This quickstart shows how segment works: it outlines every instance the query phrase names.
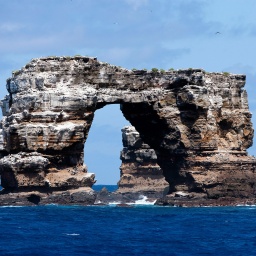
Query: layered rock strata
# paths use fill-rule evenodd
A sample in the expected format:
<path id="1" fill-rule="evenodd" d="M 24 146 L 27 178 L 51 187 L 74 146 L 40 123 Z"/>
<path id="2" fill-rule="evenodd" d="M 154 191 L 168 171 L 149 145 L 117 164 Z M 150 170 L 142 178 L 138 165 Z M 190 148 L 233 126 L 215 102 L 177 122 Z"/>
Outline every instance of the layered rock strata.
<path id="1" fill-rule="evenodd" d="M 127 192 L 141 192 L 142 194 L 157 193 L 162 196 L 164 191 L 168 191 L 169 186 L 168 182 L 164 179 L 163 173 L 160 167 L 157 163 L 157 157 L 155 151 L 147 144 L 143 142 L 138 133 L 133 126 L 127 126 L 122 129 L 122 139 L 124 148 L 121 152 L 120 158 L 122 162 L 120 169 L 121 171 L 121 176 L 118 185 L 119 189 L 117 190 L 122 193 Z"/>
<path id="2" fill-rule="evenodd" d="M 76 191 L 82 195 L 78 201 L 85 197 L 84 204 L 93 201 L 91 187 L 94 182 L 94 174 L 88 172 L 83 162 L 83 148 L 96 110 L 108 104 L 120 104 L 123 114 L 138 131 L 143 142 L 155 150 L 157 161 L 170 188 L 168 197 L 164 200 L 166 204 L 183 200 L 191 200 L 197 198 L 212 200 L 231 198 L 235 200 L 255 200 L 255 159 L 247 155 L 246 149 L 252 145 L 253 131 L 246 92 L 243 88 L 245 83 L 245 76 L 225 73 L 208 73 L 200 69 L 195 69 L 161 72 L 140 70 L 132 71 L 98 61 L 96 58 L 79 57 L 53 57 L 34 59 L 20 70 L 14 72 L 12 77 L 7 80 L 7 89 L 9 93 L 1 103 L 4 116 L 0 125 L 0 172 L 5 195 L 18 195 L 26 193 L 27 197 L 41 193 L 35 202 L 54 195 L 62 195 L 65 202 L 77 203 L 72 194 Z M 121 179 L 120 186 L 125 183 Z M 134 180 L 134 188 L 138 184 Z"/>

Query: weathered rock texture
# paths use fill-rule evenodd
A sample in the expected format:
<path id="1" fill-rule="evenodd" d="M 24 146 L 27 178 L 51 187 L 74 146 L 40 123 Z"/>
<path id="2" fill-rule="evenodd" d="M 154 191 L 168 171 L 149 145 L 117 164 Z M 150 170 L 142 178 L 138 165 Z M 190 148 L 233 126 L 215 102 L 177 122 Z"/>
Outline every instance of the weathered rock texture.
<path id="1" fill-rule="evenodd" d="M 121 192 L 133 191 L 134 192 L 141 192 L 144 194 L 147 192 L 159 192 L 162 196 L 164 191 L 168 191 L 169 186 L 168 182 L 164 179 L 163 173 L 160 167 L 157 163 L 157 157 L 155 151 L 147 144 L 143 142 L 138 133 L 133 126 L 127 126 L 122 129 L 122 139 L 124 148 L 121 152 L 121 159 L 122 163 L 120 168 L 121 172 L 121 177 L 117 187 L 119 187 L 118 191 Z"/>
<path id="2" fill-rule="evenodd" d="M 219 73 L 207 73 L 200 69 L 161 72 L 132 71 L 100 62 L 96 58 L 80 57 L 50 57 L 33 60 L 20 70 L 13 73 L 13 77 L 7 80 L 7 89 L 9 93 L 2 102 L 3 116 L 0 129 L 0 170 L 5 193 L 29 193 L 34 191 L 51 194 L 67 191 L 67 202 L 72 196 L 73 190 L 82 189 L 87 192 L 94 182 L 94 175 L 89 173 L 83 163 L 83 148 L 96 110 L 108 104 L 119 103 L 124 115 L 138 131 L 143 141 L 156 151 L 157 162 L 170 186 L 170 194 L 164 204 L 177 200 L 200 198 L 208 199 L 227 198 L 248 199 L 255 200 L 255 159 L 246 155 L 246 149 L 252 145 L 253 131 L 246 93 L 244 89 L 245 76 Z"/>

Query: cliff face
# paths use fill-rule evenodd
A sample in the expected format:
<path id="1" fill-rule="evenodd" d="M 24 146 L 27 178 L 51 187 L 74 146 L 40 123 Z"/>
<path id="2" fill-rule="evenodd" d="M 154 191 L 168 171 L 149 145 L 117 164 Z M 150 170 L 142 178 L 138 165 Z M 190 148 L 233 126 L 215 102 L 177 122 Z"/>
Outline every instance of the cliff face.
<path id="1" fill-rule="evenodd" d="M 19 71 L 14 72 L 12 78 L 7 80 L 7 89 L 9 93 L 2 102 L 3 118 L 0 125 L 0 172 L 5 192 L 28 193 L 32 191 L 52 193 L 68 194 L 67 203 L 75 192 L 82 189 L 86 193 L 92 193 L 90 188 L 94 182 L 94 174 L 88 172 L 83 162 L 83 148 L 96 110 L 108 104 L 119 103 L 124 115 L 138 131 L 143 142 L 149 145 L 150 149 L 154 149 L 157 157 L 157 162 L 170 186 L 170 200 L 182 197 L 191 198 L 255 198 L 255 159 L 246 155 L 246 150 L 252 143 L 253 131 L 246 92 L 243 88 L 246 76 L 220 73 L 208 73 L 200 69 L 163 72 L 132 71 L 100 62 L 96 58 L 80 57 L 57 57 L 34 59 Z M 131 175 L 132 165 L 128 164 L 129 152 L 123 152 L 123 162 L 120 186 L 125 186 L 124 176 L 127 169 Z M 135 178 L 134 186 L 139 183 Z M 143 152 L 143 161 L 147 158 Z M 135 172 L 140 172 L 138 168 Z"/>

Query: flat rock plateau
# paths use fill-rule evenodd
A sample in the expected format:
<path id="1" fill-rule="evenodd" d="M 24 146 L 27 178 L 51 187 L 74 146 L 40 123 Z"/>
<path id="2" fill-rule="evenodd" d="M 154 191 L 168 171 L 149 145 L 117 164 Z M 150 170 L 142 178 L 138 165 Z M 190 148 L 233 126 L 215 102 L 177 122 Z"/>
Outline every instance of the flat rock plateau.
<path id="1" fill-rule="evenodd" d="M 49 57 L 34 59 L 20 70 L 14 71 L 11 78 L 7 79 L 8 94 L 1 102 L 3 117 L 0 123 L 0 170 L 2 190 L 0 196 L 0 205 L 36 205 L 53 203 L 62 204 L 77 204 L 86 205 L 108 203 L 112 200 L 118 200 L 122 203 L 134 202 L 145 195 L 149 201 L 155 200 L 158 205 L 196 206 L 215 205 L 255 204 L 255 175 L 256 159 L 248 155 L 246 149 L 252 145 L 253 130 L 246 92 L 243 88 L 245 84 L 245 75 L 222 73 L 209 73 L 201 69 L 195 69 L 162 71 L 130 70 L 101 62 L 91 57 L 76 56 L 74 57 Z M 95 181 L 95 175 L 89 172 L 84 162 L 84 147 L 96 110 L 110 104 L 119 104 L 124 117 L 133 125 L 122 129 L 123 147 L 121 154 L 121 172 L 118 191 L 110 193 L 106 190 L 97 193 L 91 188 Z"/>

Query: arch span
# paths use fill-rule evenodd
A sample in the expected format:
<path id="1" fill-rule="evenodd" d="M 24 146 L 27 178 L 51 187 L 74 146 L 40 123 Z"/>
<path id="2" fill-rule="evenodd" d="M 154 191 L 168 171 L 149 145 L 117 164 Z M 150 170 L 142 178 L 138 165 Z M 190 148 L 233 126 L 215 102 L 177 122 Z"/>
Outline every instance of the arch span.
<path id="1" fill-rule="evenodd" d="M 4 116 L 1 125 L 0 147 L 1 151 L 0 168 L 3 185 L 7 191 L 64 191 L 91 187 L 94 182 L 94 175 L 89 173 L 83 163 L 83 148 L 96 110 L 108 104 L 119 103 L 124 116 L 138 131 L 143 141 L 155 150 L 159 164 L 170 187 L 170 196 L 182 195 L 187 198 L 196 197 L 212 198 L 227 197 L 253 197 L 255 177 L 254 173 L 255 159 L 246 155 L 246 150 L 252 143 L 253 131 L 246 92 L 243 88 L 246 76 L 233 74 L 209 73 L 199 69 L 159 72 L 140 70 L 132 71 L 98 61 L 96 58 L 82 57 L 55 57 L 53 58 L 42 58 L 33 60 L 7 80 L 7 88 L 9 93 L 2 102 L 2 107 Z"/>

